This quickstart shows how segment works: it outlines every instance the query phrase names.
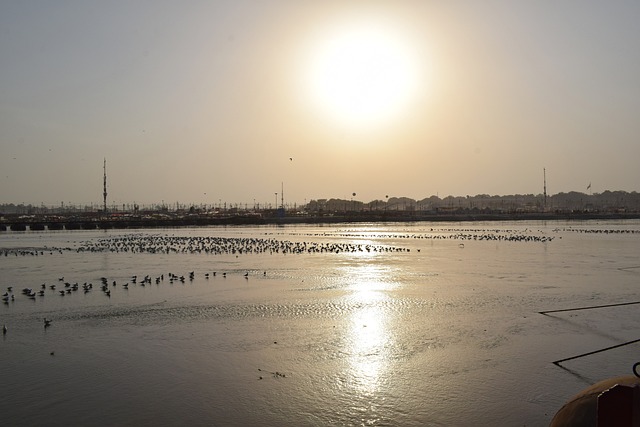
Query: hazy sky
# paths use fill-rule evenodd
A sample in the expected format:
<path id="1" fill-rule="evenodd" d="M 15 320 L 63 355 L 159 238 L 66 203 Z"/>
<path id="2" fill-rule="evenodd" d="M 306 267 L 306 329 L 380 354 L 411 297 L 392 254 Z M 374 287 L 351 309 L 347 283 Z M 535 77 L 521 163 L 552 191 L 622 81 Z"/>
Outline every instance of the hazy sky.
<path id="1" fill-rule="evenodd" d="M 640 1 L 401 1 L 277 1 L 273 0 L 187 1 L 0 1 L 0 203 L 64 204 L 102 203 L 103 158 L 107 159 L 109 204 L 167 202 L 271 204 L 284 183 L 285 203 L 336 197 L 369 201 L 390 195 L 419 199 L 433 195 L 541 193 L 545 167 L 549 193 L 593 190 L 640 191 Z"/>

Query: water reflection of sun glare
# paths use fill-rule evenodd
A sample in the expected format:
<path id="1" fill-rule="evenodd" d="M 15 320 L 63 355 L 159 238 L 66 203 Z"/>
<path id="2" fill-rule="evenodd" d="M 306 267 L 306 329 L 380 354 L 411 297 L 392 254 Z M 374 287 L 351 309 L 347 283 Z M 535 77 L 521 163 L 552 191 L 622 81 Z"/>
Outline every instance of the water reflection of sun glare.
<path id="1" fill-rule="evenodd" d="M 372 307 L 368 307 L 360 310 L 353 315 L 351 325 L 351 356 L 350 361 L 352 373 L 360 391 L 364 394 L 369 394 L 374 392 L 378 389 L 380 375 L 385 363 L 385 353 L 387 337 L 384 315 L 378 308 Z"/>
<path id="2" fill-rule="evenodd" d="M 384 375 L 388 358 L 388 342 L 390 338 L 388 328 L 388 312 L 385 308 L 385 301 L 389 298 L 386 292 L 390 287 L 389 282 L 385 281 L 385 275 L 389 273 L 383 267 L 372 265 L 360 265 L 348 268 L 348 275 L 353 279 L 350 283 L 349 288 L 352 292 L 348 297 L 351 303 L 356 307 L 350 321 L 349 339 L 350 347 L 349 351 L 350 357 L 351 372 L 359 393 L 363 395 L 370 395 L 376 392 Z"/>

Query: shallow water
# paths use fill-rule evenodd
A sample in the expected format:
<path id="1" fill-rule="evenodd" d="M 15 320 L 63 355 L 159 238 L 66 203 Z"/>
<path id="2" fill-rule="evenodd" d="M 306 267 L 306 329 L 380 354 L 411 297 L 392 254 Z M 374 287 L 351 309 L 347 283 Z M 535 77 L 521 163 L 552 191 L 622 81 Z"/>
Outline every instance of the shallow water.
<path id="1" fill-rule="evenodd" d="M 637 301 L 640 275 L 640 221 L 595 222 L 437 223 L 218 228 L 0 233 L 0 292 L 13 285 L 14 300 L 0 306 L 0 322 L 9 328 L 0 343 L 2 373 L 0 411 L 4 425 L 460 425 L 545 425 L 568 398 L 595 381 L 629 373 L 640 348 L 639 343 L 554 365 L 553 361 L 640 338 L 640 304 L 542 315 L 538 311 Z M 241 245 L 236 239 L 256 239 L 251 252 L 221 253 L 219 243 Z M 22 288 L 40 289 L 46 283 L 45 294 L 31 299 L 21 293 Z M 582 233 L 575 230 L 619 230 L 625 233 Z M 110 296 L 101 289 L 101 277 L 106 277 Z M 78 282 L 79 290 L 59 295 Z M 51 327 L 44 328 L 44 317 L 52 320 Z M 170 281 L 169 273 L 185 278 Z M 94 285 L 86 294 L 82 284 Z M 140 283 L 148 274 L 151 283 Z"/>

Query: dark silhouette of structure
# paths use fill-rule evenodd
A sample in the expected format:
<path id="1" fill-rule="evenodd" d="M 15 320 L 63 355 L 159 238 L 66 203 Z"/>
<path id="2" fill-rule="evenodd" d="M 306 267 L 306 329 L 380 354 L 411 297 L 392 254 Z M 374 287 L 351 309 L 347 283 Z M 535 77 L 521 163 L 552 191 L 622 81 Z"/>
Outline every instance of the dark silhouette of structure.
<path id="1" fill-rule="evenodd" d="M 106 215 L 107 211 L 107 185 L 106 164 L 106 158 L 104 159 L 103 168 L 104 173 L 103 186 L 103 211 Z"/>

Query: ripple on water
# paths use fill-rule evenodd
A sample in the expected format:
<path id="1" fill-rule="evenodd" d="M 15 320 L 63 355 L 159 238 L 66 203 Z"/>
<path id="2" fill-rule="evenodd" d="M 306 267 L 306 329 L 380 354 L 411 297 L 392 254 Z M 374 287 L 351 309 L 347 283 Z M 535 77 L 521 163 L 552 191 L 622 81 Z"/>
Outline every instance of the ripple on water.
<path id="1" fill-rule="evenodd" d="M 337 318 L 371 307 L 382 310 L 400 313 L 418 305 L 425 307 L 429 306 L 422 301 L 414 300 L 390 299 L 374 302 L 362 302 L 346 298 L 341 298 L 334 301 L 317 301 L 305 303 L 277 304 L 227 304 L 173 305 L 167 302 L 162 302 L 146 305 L 93 308 L 90 312 L 83 310 L 58 314 L 59 319 L 74 321 L 117 321 L 147 324 L 168 323 L 182 321 L 192 321 L 218 319 L 274 318 L 295 320 L 301 317 L 322 318 Z"/>

